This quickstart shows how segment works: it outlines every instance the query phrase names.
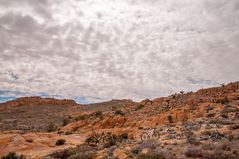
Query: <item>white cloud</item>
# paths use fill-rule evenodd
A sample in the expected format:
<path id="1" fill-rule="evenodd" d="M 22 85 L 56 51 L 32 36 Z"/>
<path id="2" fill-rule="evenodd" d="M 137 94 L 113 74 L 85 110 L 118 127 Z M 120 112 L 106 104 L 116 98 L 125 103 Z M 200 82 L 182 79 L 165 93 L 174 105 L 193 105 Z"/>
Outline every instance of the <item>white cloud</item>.
<path id="1" fill-rule="evenodd" d="M 193 0 L 170 0 L 166 1 L 158 0 L 141 0 L 137 1 L 129 0 L 70 0 L 66 1 L 54 0 L 49 1 L 35 0 L 0 0 L 0 89 L 4 90 L 26 92 L 34 94 L 41 92 L 46 92 L 51 95 L 56 94 L 66 97 L 84 97 L 92 102 L 100 100 L 95 97 L 105 100 L 116 98 L 131 98 L 137 100 L 147 98 L 153 98 L 184 90 L 188 91 L 221 83 L 225 83 L 238 80 L 239 56 L 239 17 L 239 0 L 228 1 L 224 0 L 203 0 L 199 1 Z"/>

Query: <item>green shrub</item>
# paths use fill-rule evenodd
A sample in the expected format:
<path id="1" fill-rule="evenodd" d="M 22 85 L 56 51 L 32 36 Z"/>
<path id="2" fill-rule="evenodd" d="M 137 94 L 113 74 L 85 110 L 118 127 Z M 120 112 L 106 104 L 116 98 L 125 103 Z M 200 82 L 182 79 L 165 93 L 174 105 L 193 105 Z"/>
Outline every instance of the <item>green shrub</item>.
<path id="1" fill-rule="evenodd" d="M 62 122 L 63 122 L 62 126 L 65 126 L 70 123 L 70 120 L 66 118 L 64 118 Z"/>
<path id="2" fill-rule="evenodd" d="M 75 118 L 76 121 L 85 120 L 87 116 L 85 115 L 80 115 Z"/>
<path id="3" fill-rule="evenodd" d="M 89 136 L 91 137 L 86 138 L 85 142 L 88 143 L 96 143 L 97 141 L 97 139 L 93 136 Z"/>
<path id="4" fill-rule="evenodd" d="M 64 145 L 66 141 L 67 140 L 61 139 L 60 139 L 56 141 L 55 145 L 60 146 L 60 145 Z"/>
<path id="5" fill-rule="evenodd" d="M 136 111 L 140 110 L 140 109 L 144 108 L 144 105 L 141 104 L 137 106 L 135 110 Z"/>

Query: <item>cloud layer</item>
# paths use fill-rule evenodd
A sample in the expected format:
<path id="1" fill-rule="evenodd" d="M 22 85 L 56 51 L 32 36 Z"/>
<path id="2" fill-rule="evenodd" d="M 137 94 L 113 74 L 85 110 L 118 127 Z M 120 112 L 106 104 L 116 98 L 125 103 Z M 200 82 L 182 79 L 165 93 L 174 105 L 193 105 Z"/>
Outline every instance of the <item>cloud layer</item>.
<path id="1" fill-rule="evenodd" d="M 91 102 L 95 102 L 117 98 L 130 98 L 136 100 L 147 98 L 153 98 L 177 92 L 181 90 L 188 91 L 238 80 L 239 69 L 239 0 L 179 0 L 120 0 L 69 0 L 65 1 L 57 0 L 0 0 L 0 97 L 30 95 L 41 95 L 45 93 L 50 96 L 60 96 L 66 98 L 73 98 Z"/>

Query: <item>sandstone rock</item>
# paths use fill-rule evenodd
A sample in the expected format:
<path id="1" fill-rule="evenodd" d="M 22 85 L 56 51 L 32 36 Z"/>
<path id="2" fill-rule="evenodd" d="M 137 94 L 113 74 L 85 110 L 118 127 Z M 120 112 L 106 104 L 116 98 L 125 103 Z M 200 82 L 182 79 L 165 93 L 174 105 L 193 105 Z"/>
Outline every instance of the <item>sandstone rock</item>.
<path id="1" fill-rule="evenodd" d="M 239 100 L 239 93 L 232 93 L 227 96 L 227 97 L 229 101 L 238 100 Z"/>
<path id="2" fill-rule="evenodd" d="M 124 151 L 120 149 L 116 149 L 113 153 L 113 156 L 118 158 L 121 159 L 127 159 L 127 155 Z"/>
<path id="3" fill-rule="evenodd" d="M 11 107 L 14 106 L 32 105 L 76 105 L 76 102 L 73 100 L 68 99 L 64 99 L 60 100 L 60 99 L 49 98 L 33 97 L 24 97 L 11 101 L 9 101 L 5 103 L 0 104 L 0 107 L 2 104 L 2 106 L 6 105 Z"/>
<path id="4" fill-rule="evenodd" d="M 144 154 L 150 153 L 148 152 L 150 151 L 149 148 L 145 148 L 143 149 L 142 149 L 141 153 Z"/>

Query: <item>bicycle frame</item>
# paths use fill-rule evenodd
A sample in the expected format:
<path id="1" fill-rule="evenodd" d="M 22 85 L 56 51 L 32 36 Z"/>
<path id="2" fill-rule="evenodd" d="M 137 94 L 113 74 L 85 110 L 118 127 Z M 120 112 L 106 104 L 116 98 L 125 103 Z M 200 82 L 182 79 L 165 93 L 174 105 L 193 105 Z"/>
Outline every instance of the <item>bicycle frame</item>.
<path id="1" fill-rule="evenodd" d="M 142 141 L 150 139 L 159 139 L 160 135 L 156 128 L 151 128 L 153 129 L 150 129 L 146 131 L 144 131 L 141 135 L 141 139 Z"/>

